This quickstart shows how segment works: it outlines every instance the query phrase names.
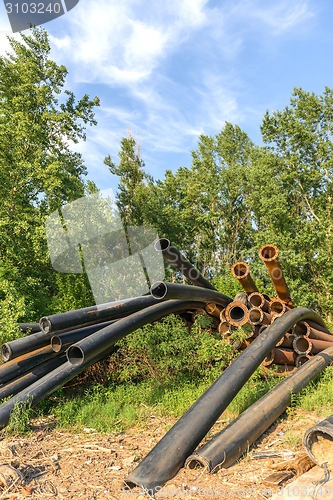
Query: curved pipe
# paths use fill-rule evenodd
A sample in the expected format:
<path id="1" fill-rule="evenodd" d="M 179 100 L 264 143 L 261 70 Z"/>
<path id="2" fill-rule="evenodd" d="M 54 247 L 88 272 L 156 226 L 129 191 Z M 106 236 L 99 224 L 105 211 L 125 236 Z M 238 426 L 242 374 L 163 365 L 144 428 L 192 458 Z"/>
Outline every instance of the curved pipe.
<path id="1" fill-rule="evenodd" d="M 161 281 L 157 281 L 151 287 L 151 295 L 157 300 L 166 300 L 170 299 L 187 300 L 195 300 L 205 302 L 209 302 L 213 301 L 217 304 L 223 307 L 232 302 L 231 298 L 214 290 L 210 290 L 199 287 L 173 283 L 169 283 Z"/>
<path id="2" fill-rule="evenodd" d="M 214 286 L 182 255 L 176 246 L 172 245 L 170 241 L 166 238 L 160 238 L 155 244 L 155 250 L 162 253 L 163 257 L 174 267 L 190 281 L 193 285 L 213 290 L 216 290 Z"/>
<path id="3" fill-rule="evenodd" d="M 94 355 L 84 359 L 83 363 L 73 364 L 67 361 L 63 364 L 24 389 L 0 406 L 0 428 L 5 427 L 9 420 L 11 412 L 17 402 L 23 402 L 28 401 L 34 405 L 46 397 L 90 366 L 98 361 L 112 350 L 114 339 L 110 348 L 106 349 L 104 343 L 104 350 L 97 349 Z M 173 301 L 171 306 L 171 301 L 155 306 L 151 306 L 152 310 L 154 307 L 154 314 L 150 314 L 149 320 L 145 314 L 146 322 L 153 321 L 154 315 L 158 319 L 163 315 L 171 313 L 183 309 L 201 307 L 200 303 L 184 301 Z M 118 325 L 120 321 L 103 330 L 107 330 Z M 136 317 L 136 325 L 141 322 Z M 144 309 L 141 314 L 147 313 Z M 126 317 L 123 321 L 129 321 Z M 136 316 L 140 313 L 134 313 Z M 119 338 L 122 338 L 122 334 Z"/>
<path id="4" fill-rule="evenodd" d="M 209 472 L 215 472 L 222 468 L 227 468 L 236 462 L 242 455 L 273 423 L 285 410 L 291 403 L 292 394 L 297 394 L 312 380 L 320 374 L 333 360 L 333 347 L 331 347 L 314 357 L 303 366 L 296 370 L 245 411 L 210 441 L 195 453 L 187 458 L 185 465 L 190 468 L 200 465 L 206 467 Z"/>
<path id="5" fill-rule="evenodd" d="M 69 345 L 76 343 L 84 338 L 97 332 L 109 325 L 114 323 L 118 320 L 113 320 L 108 322 L 82 328 L 77 330 L 73 330 L 66 333 L 61 334 L 52 336 L 50 344 L 53 351 L 58 353 L 63 350 Z"/>
<path id="6" fill-rule="evenodd" d="M 186 458 L 191 455 L 197 446 L 255 370 L 281 337 L 288 331 L 290 327 L 298 321 L 309 317 L 323 324 L 319 316 L 314 312 L 305 308 L 300 308 L 289 311 L 271 325 L 244 350 L 222 374 L 187 411 L 131 473 L 124 480 L 129 487 L 141 486 L 153 493 L 159 486 L 163 486 L 167 481 L 174 477 L 184 464 Z M 258 421 L 250 420 L 258 426 Z"/>
<path id="7" fill-rule="evenodd" d="M 278 248 L 274 245 L 265 245 L 260 248 L 259 252 L 259 256 L 264 262 L 268 271 L 274 287 L 276 291 L 278 297 L 290 307 L 292 307 L 293 303 L 290 297 L 290 293 L 286 282 L 283 273 L 278 257 Z"/>
<path id="8" fill-rule="evenodd" d="M 239 282 L 247 294 L 250 294 L 254 292 L 258 292 L 258 289 L 255 284 L 250 274 L 250 270 L 248 265 L 244 262 L 236 262 L 231 269 L 232 274 Z"/>
<path id="9" fill-rule="evenodd" d="M 130 333 L 147 324 L 157 320 L 169 314 L 180 311 L 202 307 L 204 304 L 198 301 L 191 301 L 169 300 L 171 301 L 162 302 L 146 308 L 118 321 L 111 325 L 70 346 L 67 352 L 67 359 L 71 364 L 80 365 L 91 358 L 99 355 L 101 357 L 105 356 L 116 342 Z"/>
<path id="10" fill-rule="evenodd" d="M 58 314 L 42 317 L 40 320 L 40 328 L 44 333 L 48 333 L 68 329 L 73 329 L 98 323 L 104 322 L 108 320 L 125 317 L 132 313 L 157 303 L 156 299 L 149 295 L 129 299 L 102 304 Z"/>
<path id="11" fill-rule="evenodd" d="M 29 371 L 19 376 L 5 384 L 0 387 L 0 399 L 14 395 L 21 391 L 33 383 L 40 378 L 44 376 L 59 366 L 66 362 L 66 357 L 63 353 L 63 355 L 50 359 L 41 364 L 34 367 Z"/>
<path id="12" fill-rule="evenodd" d="M 304 445 L 311 460 L 321 467 L 323 466 L 323 462 L 327 462 L 328 469 L 332 471 L 333 461 L 332 456 L 333 426 L 333 415 L 332 415 L 306 431 L 304 437 Z"/>

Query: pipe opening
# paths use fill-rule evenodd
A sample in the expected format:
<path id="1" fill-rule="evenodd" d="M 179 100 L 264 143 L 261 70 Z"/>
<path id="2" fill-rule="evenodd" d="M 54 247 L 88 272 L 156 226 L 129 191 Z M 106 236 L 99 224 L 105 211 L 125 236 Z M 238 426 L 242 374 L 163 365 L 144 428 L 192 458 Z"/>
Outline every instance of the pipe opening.
<path id="1" fill-rule="evenodd" d="M 229 315 L 231 319 L 232 320 L 238 322 L 238 321 L 242 321 L 245 317 L 245 311 L 239 306 L 234 306 L 229 309 Z"/>
<path id="2" fill-rule="evenodd" d="M 156 299 L 160 299 L 164 298 L 167 292 L 167 286 L 162 282 L 155 282 L 151 287 L 151 292 L 152 296 L 156 298 Z"/>
<path id="3" fill-rule="evenodd" d="M 300 322 L 293 326 L 293 333 L 294 333 L 298 335 L 308 336 L 310 332 L 307 324 L 303 322 Z"/>
<path id="4" fill-rule="evenodd" d="M 44 333 L 49 333 L 51 330 L 52 324 L 51 326 L 51 321 L 46 317 L 42 317 L 39 322 L 39 325 L 41 329 Z"/>
<path id="5" fill-rule="evenodd" d="M 271 313 L 276 314 L 282 314 L 284 310 L 284 306 L 281 302 L 277 301 L 272 301 L 270 305 L 270 309 Z"/>
<path id="6" fill-rule="evenodd" d="M 310 351 L 312 346 L 306 337 L 296 337 L 293 341 L 293 346 L 295 350 L 298 354 L 308 354 Z"/>
<path id="7" fill-rule="evenodd" d="M 70 363 L 74 365 L 78 365 L 82 363 L 84 360 L 84 354 L 81 348 L 76 346 L 71 346 L 67 351 L 67 358 Z"/>
<path id="8" fill-rule="evenodd" d="M 203 461 L 201 461 L 199 457 L 197 458 L 193 458 L 186 462 L 186 467 L 193 470 L 201 469 L 201 468 L 206 466 L 207 464 Z"/>
<path id="9" fill-rule="evenodd" d="M 264 260 L 270 261 L 275 260 L 278 256 L 278 248 L 273 245 L 267 245 L 263 247 L 262 247 L 259 252 L 260 257 Z"/>
<path id="10" fill-rule="evenodd" d="M 255 294 L 253 295 L 251 294 L 248 298 L 248 299 L 250 303 L 253 307 L 262 307 L 263 303 L 263 301 L 260 295 Z"/>
<path id="11" fill-rule="evenodd" d="M 246 263 L 242 262 L 237 262 L 239 263 L 234 264 L 232 268 L 232 271 L 235 277 L 240 278 L 244 278 L 248 275 L 249 271 L 249 269 Z"/>
<path id="12" fill-rule="evenodd" d="M 263 326 L 260 326 L 259 331 L 259 335 L 264 332 L 267 328 L 269 326 L 265 325 L 261 325 Z"/>
<path id="13" fill-rule="evenodd" d="M 249 319 L 251 323 L 256 324 L 260 323 L 261 322 L 263 318 L 262 317 L 262 312 L 259 310 L 251 310 L 249 313 Z"/>
<path id="14" fill-rule="evenodd" d="M 155 250 L 159 251 L 163 251 L 162 252 L 166 250 L 170 247 L 170 240 L 169 240 L 166 238 L 160 238 L 155 244 Z"/>
<path id="15" fill-rule="evenodd" d="M 51 346 L 54 352 L 60 352 L 61 348 L 62 348 L 62 344 L 61 339 L 57 336 L 53 336 L 51 340 Z"/>
<path id="16" fill-rule="evenodd" d="M 1 354 L 4 361 L 6 361 L 10 360 L 11 356 L 12 353 L 10 347 L 5 344 L 3 344 L 1 348 Z"/>
<path id="17" fill-rule="evenodd" d="M 308 361 L 309 361 L 310 357 L 308 354 L 303 354 L 298 356 L 297 357 L 295 363 L 296 366 L 298 367 L 303 365 L 304 364 Z"/>

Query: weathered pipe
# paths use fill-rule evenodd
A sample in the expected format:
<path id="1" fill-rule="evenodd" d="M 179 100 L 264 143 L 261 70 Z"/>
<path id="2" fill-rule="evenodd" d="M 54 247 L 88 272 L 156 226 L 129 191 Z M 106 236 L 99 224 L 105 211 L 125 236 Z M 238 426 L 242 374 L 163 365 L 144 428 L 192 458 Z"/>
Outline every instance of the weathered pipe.
<path id="1" fill-rule="evenodd" d="M 295 336 L 293 342 L 293 347 L 294 351 L 298 354 L 309 354 L 312 348 L 312 344 L 307 337 L 303 336 Z"/>
<path id="2" fill-rule="evenodd" d="M 274 245 L 265 245 L 259 249 L 259 256 L 264 262 L 271 278 L 274 287 L 276 291 L 278 297 L 290 307 L 292 307 L 293 303 L 290 297 L 290 293 L 286 282 L 283 273 L 278 257 L 278 248 Z"/>
<path id="3" fill-rule="evenodd" d="M 260 437 L 287 408 L 291 403 L 292 394 L 297 394 L 312 380 L 320 374 L 333 360 L 333 347 L 331 347 L 314 357 L 302 367 L 296 370 L 246 410 L 237 418 L 195 453 L 187 458 L 185 465 L 191 469 L 199 465 L 206 467 L 209 472 L 216 472 L 222 468 L 227 468 L 236 462 L 248 448 L 252 444 Z"/>
<path id="4" fill-rule="evenodd" d="M 39 331 L 40 332 L 33 333 L 24 337 L 13 340 L 6 343 L 1 346 L 1 355 L 4 361 L 8 361 L 22 355 L 32 351 L 39 348 L 46 346 L 50 344 L 51 337 L 43 332 Z"/>
<path id="5" fill-rule="evenodd" d="M 157 303 L 157 301 L 150 295 L 128 299 L 103 304 L 97 306 L 93 306 L 58 314 L 48 316 L 40 318 L 40 329 L 45 333 L 49 333 L 72 328 L 72 329 L 103 322 L 110 320 L 128 316 L 128 315 Z"/>
<path id="6" fill-rule="evenodd" d="M 269 302 L 265 299 L 264 295 L 258 292 L 253 292 L 248 296 L 248 300 L 252 307 L 258 307 L 262 309 L 263 311 L 268 312 L 269 308 Z"/>
<path id="7" fill-rule="evenodd" d="M 314 355 L 324 350 L 330 346 L 333 345 L 333 341 L 329 342 L 323 341 L 322 340 L 310 339 L 310 344 L 311 342 L 312 346 L 310 353 Z"/>
<path id="8" fill-rule="evenodd" d="M 193 301 L 170 300 L 165 302 L 159 303 L 132 314 L 97 332 L 69 347 L 66 353 L 68 359 L 71 364 L 76 364 L 80 365 L 90 358 L 100 354 L 102 358 L 104 351 L 108 351 L 117 341 L 141 327 L 147 324 L 157 320 L 169 314 L 183 310 L 205 306 L 203 302 Z"/>
<path id="9" fill-rule="evenodd" d="M 271 323 L 271 319 L 272 319 L 270 314 L 264 312 L 261 308 L 255 307 L 253 307 L 249 312 L 249 323 L 253 325 L 268 325 Z"/>
<path id="10" fill-rule="evenodd" d="M 255 284 L 250 274 L 250 270 L 248 265 L 244 262 L 237 262 L 232 266 L 231 270 L 232 274 L 235 278 L 239 280 L 239 282 L 247 294 L 250 294 L 254 292 L 258 292 L 258 289 Z"/>
<path id="11" fill-rule="evenodd" d="M 209 302 L 213 301 L 217 304 L 223 307 L 232 302 L 231 298 L 215 290 L 209 290 L 201 287 L 158 281 L 151 286 L 151 295 L 157 300 L 166 300 L 170 299 L 187 300 L 195 300 L 205 302 Z"/>
<path id="12" fill-rule="evenodd" d="M 319 316 L 314 312 L 305 308 L 298 308 L 288 312 L 271 325 L 244 350 L 211 386 L 190 408 L 166 434 L 142 461 L 127 477 L 125 481 L 129 487 L 142 486 L 151 493 L 175 476 L 184 464 L 186 458 L 191 454 L 226 408 L 273 347 L 289 328 L 298 321 L 309 317 L 323 324 Z M 251 421 L 258 425 L 258 421 L 251 418 Z"/>
<path id="13" fill-rule="evenodd" d="M 22 375 L 8 382 L 2 386 L 0 386 L 0 399 L 14 395 L 21 391 L 39 379 L 53 370 L 67 361 L 65 354 L 64 354 L 48 360 L 41 364 L 34 367 L 30 370 Z"/>
<path id="14" fill-rule="evenodd" d="M 229 323 L 234 326 L 242 326 L 249 322 L 249 311 L 247 307 L 243 303 L 239 301 L 233 301 L 226 307 L 225 312 L 226 318 Z"/>
<path id="15" fill-rule="evenodd" d="M 307 322 L 310 326 L 312 328 L 328 334 L 333 335 L 331 331 L 325 326 L 325 327 L 309 320 L 307 320 Z"/>
<path id="16" fill-rule="evenodd" d="M 23 333 L 28 333 L 26 332 L 32 333 L 36 333 L 40 331 L 40 328 L 39 323 L 19 323 L 19 327 Z"/>
<path id="17" fill-rule="evenodd" d="M 279 365 L 290 364 L 295 364 L 296 360 L 296 354 L 292 349 L 282 348 L 278 347 L 277 349 L 276 346 L 273 350 L 273 361 L 274 363 Z"/>
<path id="18" fill-rule="evenodd" d="M 13 379 L 45 361 L 57 355 L 55 354 L 50 345 L 33 351 L 27 354 L 25 354 L 5 363 L 0 365 L 0 384 L 3 384 Z"/>
<path id="19" fill-rule="evenodd" d="M 214 290 L 216 290 L 214 286 L 186 259 L 181 253 L 178 248 L 171 244 L 170 240 L 166 238 L 161 238 L 155 243 L 155 247 L 156 251 L 161 252 L 165 260 L 166 260 L 190 281 L 193 285 Z"/>
<path id="20" fill-rule="evenodd" d="M 283 315 L 288 309 L 287 305 L 281 300 L 279 299 L 272 299 L 270 303 L 269 304 L 269 312 L 272 316 L 276 316 L 278 317 Z"/>
<path id="21" fill-rule="evenodd" d="M 50 344 L 54 352 L 59 352 L 67 346 L 75 343 L 92 334 L 97 332 L 106 327 L 116 322 L 118 320 L 111 320 L 111 321 L 75 330 L 70 331 L 66 333 L 61 334 L 52 336 L 51 339 Z"/>
<path id="22" fill-rule="evenodd" d="M 296 336 L 300 336 L 300 335 L 309 337 L 310 331 L 310 327 L 308 323 L 303 321 L 301 321 L 294 325 L 292 329 L 292 333 Z"/>
<path id="23" fill-rule="evenodd" d="M 296 368 L 297 367 L 299 367 L 303 365 L 309 361 L 313 356 L 309 354 L 299 354 L 301 355 L 297 355 L 295 363 Z"/>
<path id="24" fill-rule="evenodd" d="M 24 402 L 29 401 L 32 405 L 36 404 L 73 378 L 87 368 L 109 354 L 113 348 L 114 342 L 125 336 L 121 332 L 117 332 L 117 340 L 114 334 L 111 340 L 111 345 L 108 349 L 104 343 L 103 349 L 99 349 L 95 350 L 95 354 L 87 358 L 81 363 L 72 363 L 67 361 L 63 364 L 24 389 L 0 406 L 0 428 L 5 427 L 9 420 L 11 412 L 17 402 Z M 189 308 L 201 307 L 201 303 L 185 301 L 171 301 L 160 304 L 151 307 L 151 315 L 147 314 L 147 309 L 133 314 L 134 318 L 133 323 L 137 324 L 136 329 L 143 325 L 142 324 L 140 313 L 144 315 L 146 323 L 158 319 L 164 315 Z M 125 326 L 129 322 L 129 318 L 125 318 L 103 330 L 109 330 L 118 326 L 121 321 Z M 99 332 L 93 336 L 100 334 Z"/>
<path id="25" fill-rule="evenodd" d="M 320 340 L 328 342 L 332 342 L 333 340 L 333 336 L 330 334 L 325 333 L 319 330 L 313 329 L 315 328 L 310 327 L 310 331 L 309 338 L 312 339 Z"/>
<path id="26" fill-rule="evenodd" d="M 220 319 L 220 315 L 223 308 L 215 303 L 216 302 L 210 302 L 206 304 L 205 309 L 207 313 L 208 314 L 217 318 Z"/>
<path id="27" fill-rule="evenodd" d="M 228 324 L 227 320 L 222 320 L 219 325 L 218 328 L 218 332 L 222 334 L 230 334 L 229 323 Z"/>
<path id="28" fill-rule="evenodd" d="M 291 348 L 293 347 L 293 341 L 295 336 L 293 334 L 287 333 L 286 333 L 279 342 L 276 343 L 276 347 L 280 347 Z"/>
<path id="29" fill-rule="evenodd" d="M 321 467 L 323 466 L 323 462 L 327 462 L 327 468 L 332 474 L 333 466 L 333 456 L 332 452 L 333 442 L 333 415 L 332 415 L 306 431 L 304 437 L 304 445 L 309 456 L 315 463 Z M 319 353 L 314 359 L 318 356 L 324 353 Z"/>

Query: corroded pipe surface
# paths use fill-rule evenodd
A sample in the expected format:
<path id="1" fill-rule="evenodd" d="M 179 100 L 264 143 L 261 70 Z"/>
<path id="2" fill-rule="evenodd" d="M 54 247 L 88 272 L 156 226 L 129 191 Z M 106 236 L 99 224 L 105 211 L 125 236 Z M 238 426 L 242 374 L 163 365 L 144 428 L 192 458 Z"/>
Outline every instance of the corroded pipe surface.
<path id="1" fill-rule="evenodd" d="M 252 307 L 258 307 L 262 309 L 263 311 L 268 312 L 269 308 L 269 302 L 265 299 L 264 295 L 258 292 L 253 292 L 248 296 L 248 300 Z"/>
<path id="2" fill-rule="evenodd" d="M 270 314 L 264 312 L 261 308 L 255 307 L 253 307 L 249 312 L 249 323 L 253 325 L 268 325 L 271 323 L 271 319 L 272 319 Z"/>
<path id="3" fill-rule="evenodd" d="M 285 303 L 280 299 L 276 298 L 277 299 L 272 299 L 270 303 L 269 304 L 269 313 L 273 316 L 279 317 L 283 315 L 289 309 Z"/>
<path id="4" fill-rule="evenodd" d="M 303 365 L 309 361 L 313 356 L 309 354 L 299 354 L 301 355 L 297 355 L 295 363 L 296 367 L 299 367 Z"/>
<path id="5" fill-rule="evenodd" d="M 311 339 L 312 348 L 311 349 L 310 353 L 314 355 L 317 354 L 322 351 L 333 345 L 333 340 L 332 342 L 328 342 L 320 340 L 315 339 Z"/>
<path id="6" fill-rule="evenodd" d="M 237 262 L 232 266 L 231 271 L 233 276 L 237 279 L 238 279 L 241 285 L 247 294 L 249 294 L 253 292 L 258 292 L 258 290 L 250 274 L 250 270 L 248 265 L 244 262 Z"/>
<path id="7" fill-rule="evenodd" d="M 221 311 L 224 308 L 214 302 L 210 302 L 206 304 L 205 309 L 207 313 L 208 314 L 215 317 L 220 318 Z"/>
<path id="8" fill-rule="evenodd" d="M 276 345 L 276 347 L 279 347 L 292 348 L 293 346 L 294 335 L 290 333 L 286 333 L 282 338 Z"/>
<path id="9" fill-rule="evenodd" d="M 278 248 L 274 245 L 265 245 L 259 249 L 259 256 L 264 262 L 266 266 L 270 276 L 278 297 L 290 307 L 292 307 L 293 303 L 290 297 L 290 293 L 285 279 L 283 273 L 278 257 Z"/>
<path id="10" fill-rule="evenodd" d="M 296 336 L 302 335 L 303 336 L 307 336 L 307 338 L 310 334 L 310 327 L 308 323 L 303 321 L 301 321 L 294 325 L 292 329 L 292 333 Z"/>
<path id="11" fill-rule="evenodd" d="M 293 342 L 293 348 L 296 353 L 300 355 L 304 355 L 309 354 L 312 348 L 312 344 L 308 338 L 304 336 L 295 336 Z"/>
<path id="12" fill-rule="evenodd" d="M 279 365 L 290 364 L 290 365 L 295 364 L 297 355 L 296 354 L 293 350 L 285 348 L 279 348 L 281 347 L 277 348 L 274 348 L 273 351 L 274 363 Z"/>
<path id="13" fill-rule="evenodd" d="M 247 307 L 243 303 L 239 301 L 233 301 L 226 307 L 225 311 L 225 315 L 227 320 L 231 325 L 236 326 L 241 326 L 246 324 L 249 320 L 249 311 Z"/>

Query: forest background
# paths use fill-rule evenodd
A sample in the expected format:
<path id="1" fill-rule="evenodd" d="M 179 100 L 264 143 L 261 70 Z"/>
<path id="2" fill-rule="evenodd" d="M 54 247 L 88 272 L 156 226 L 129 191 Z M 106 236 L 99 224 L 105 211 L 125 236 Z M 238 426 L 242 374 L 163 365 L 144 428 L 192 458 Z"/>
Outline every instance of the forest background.
<path id="1" fill-rule="evenodd" d="M 265 243 L 275 244 L 280 250 L 280 258 L 294 303 L 314 309 L 328 321 L 332 321 L 333 307 L 331 299 L 333 288 L 332 235 L 333 229 L 332 199 L 333 177 L 333 90 L 326 87 L 321 96 L 300 88 L 293 89 L 289 104 L 282 110 L 266 112 L 261 125 L 262 145 L 255 144 L 237 124 L 227 123 L 216 136 L 200 135 L 196 149 L 192 153 L 192 166 L 179 168 L 176 172 L 167 170 L 163 179 L 155 180 L 146 173 L 139 145 L 132 136 L 121 139 L 119 159 L 105 158 L 106 168 L 119 177 L 117 201 L 124 225 L 149 225 L 156 229 L 159 236 L 169 238 L 204 275 L 208 277 L 221 292 L 233 296 L 239 289 L 229 269 L 238 260 L 246 261 L 261 292 L 273 295 L 269 278 L 258 256 L 258 249 Z M 69 145 L 85 139 L 87 125 L 95 127 L 94 108 L 99 105 L 99 98 L 86 95 L 77 100 L 72 92 L 66 89 L 66 68 L 51 60 L 48 33 L 39 27 L 21 35 L 21 41 L 11 40 L 12 53 L 0 58 L 0 320 L 4 325 L 1 335 L 3 340 L 19 335 L 16 322 L 38 321 L 41 316 L 92 305 L 94 301 L 86 275 L 58 274 L 52 267 L 47 247 L 45 221 L 48 215 L 65 204 L 97 190 L 95 184 L 85 179 L 86 169 L 82 155 L 72 151 Z M 169 270 L 169 278 L 177 279 Z"/>

